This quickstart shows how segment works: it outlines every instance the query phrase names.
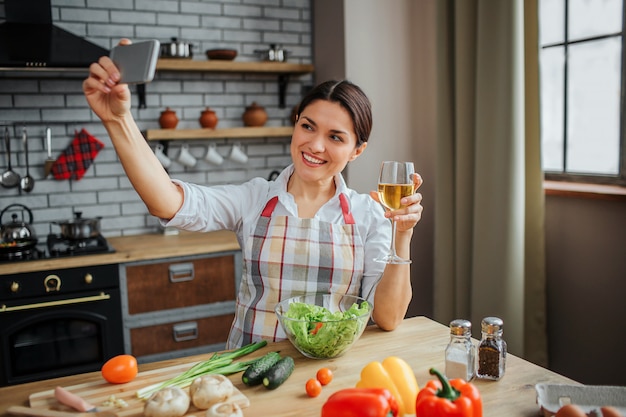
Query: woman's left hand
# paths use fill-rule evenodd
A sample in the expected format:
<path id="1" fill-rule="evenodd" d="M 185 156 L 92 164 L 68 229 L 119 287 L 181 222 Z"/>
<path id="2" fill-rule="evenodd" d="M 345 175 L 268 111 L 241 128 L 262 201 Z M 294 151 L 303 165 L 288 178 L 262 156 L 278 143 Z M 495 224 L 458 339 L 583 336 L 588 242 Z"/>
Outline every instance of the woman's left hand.
<path id="1" fill-rule="evenodd" d="M 403 207 L 395 211 L 386 210 L 385 217 L 392 218 L 396 222 L 397 232 L 407 231 L 413 229 L 421 219 L 423 208 L 421 204 L 422 198 L 422 194 L 417 191 L 424 181 L 418 173 L 413 174 L 413 179 L 415 187 L 415 193 L 402 199 L 401 203 Z M 370 195 L 375 201 L 380 202 L 378 194 L 376 191 L 370 191 Z"/>

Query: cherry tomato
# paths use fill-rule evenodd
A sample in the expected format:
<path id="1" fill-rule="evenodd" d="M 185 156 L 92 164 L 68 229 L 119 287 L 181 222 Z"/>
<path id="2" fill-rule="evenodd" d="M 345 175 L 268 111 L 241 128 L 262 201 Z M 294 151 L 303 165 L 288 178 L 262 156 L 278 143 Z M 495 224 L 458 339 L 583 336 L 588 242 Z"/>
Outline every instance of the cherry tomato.
<path id="1" fill-rule="evenodd" d="M 306 387 L 305 385 L 307 395 L 310 397 L 315 397 L 319 396 L 322 390 L 322 386 L 320 382 L 316 379 L 310 378 L 306 383 Z"/>
<path id="2" fill-rule="evenodd" d="M 321 384 L 322 385 L 326 385 L 331 382 L 333 378 L 333 374 L 331 370 L 327 368 L 322 368 L 317 371 L 316 377 L 317 379 Z"/>
<path id="3" fill-rule="evenodd" d="M 110 359 L 102 366 L 101 371 L 103 378 L 110 383 L 119 384 L 132 381 L 136 376 L 138 372 L 137 361 L 135 357 L 131 355 L 119 355 Z"/>

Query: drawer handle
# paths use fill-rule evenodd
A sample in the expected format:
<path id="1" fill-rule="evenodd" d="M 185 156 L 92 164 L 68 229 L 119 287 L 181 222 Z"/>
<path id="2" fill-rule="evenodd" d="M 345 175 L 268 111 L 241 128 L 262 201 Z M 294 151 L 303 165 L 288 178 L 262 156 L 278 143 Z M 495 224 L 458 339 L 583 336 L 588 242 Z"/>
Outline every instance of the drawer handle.
<path id="1" fill-rule="evenodd" d="M 169 278 L 172 283 L 182 282 L 186 281 L 190 281 L 194 279 L 194 263 L 181 263 L 179 264 L 175 264 L 169 265 Z"/>
<path id="2" fill-rule="evenodd" d="M 179 342 L 197 339 L 198 337 L 198 329 L 197 322 L 188 322 L 184 323 L 177 324 L 173 326 L 173 336 L 175 341 Z"/>

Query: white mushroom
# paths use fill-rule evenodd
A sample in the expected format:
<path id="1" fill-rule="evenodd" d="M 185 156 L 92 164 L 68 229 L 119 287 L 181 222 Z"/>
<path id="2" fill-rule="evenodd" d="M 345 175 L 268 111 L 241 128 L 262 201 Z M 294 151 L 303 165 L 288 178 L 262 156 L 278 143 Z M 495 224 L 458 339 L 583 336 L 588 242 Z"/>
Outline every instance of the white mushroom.
<path id="1" fill-rule="evenodd" d="M 199 409 L 207 409 L 216 403 L 223 402 L 229 398 L 234 393 L 234 387 L 231 381 L 223 375 L 217 374 L 209 374 L 195 379 L 190 386 L 190 394 L 192 403 Z"/>
<path id="2" fill-rule="evenodd" d="M 185 391 L 178 387 L 168 387 L 155 392 L 147 401 L 144 407 L 144 416 L 149 417 L 181 417 L 189 410 L 190 401 L 189 395 Z"/>
<path id="3" fill-rule="evenodd" d="M 206 413 L 206 417 L 243 417 L 243 413 L 241 409 L 238 404 L 232 403 L 217 403 L 212 406 Z"/>

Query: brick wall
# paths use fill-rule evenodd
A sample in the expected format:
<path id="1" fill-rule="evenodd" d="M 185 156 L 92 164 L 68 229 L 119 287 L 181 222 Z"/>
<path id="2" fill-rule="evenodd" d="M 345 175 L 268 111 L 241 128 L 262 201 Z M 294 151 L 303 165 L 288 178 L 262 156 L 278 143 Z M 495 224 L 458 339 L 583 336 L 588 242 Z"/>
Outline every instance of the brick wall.
<path id="1" fill-rule="evenodd" d="M 51 222 L 71 219 L 74 211 L 82 211 L 84 217 L 102 216 L 101 227 L 105 237 L 156 232 L 156 219 L 150 216 L 123 172 L 106 131 L 90 111 L 82 94 L 81 85 L 86 73 L 60 74 L 0 72 L 0 125 L 10 127 L 13 170 L 24 176 L 26 172 L 20 129 L 25 126 L 29 135 L 30 174 L 37 180 L 32 193 L 21 192 L 18 188 L 0 188 L 0 210 L 16 202 L 32 209 L 35 230 L 41 242 L 48 233 L 59 231 Z M 290 52 L 289 62 L 312 63 L 310 0 L 249 0 L 227 1 L 192 0 L 84 0 L 78 1 L 52 0 L 53 23 L 109 49 L 122 37 L 138 40 L 154 38 L 166 43 L 174 36 L 194 44 L 194 59 L 205 59 L 204 50 L 212 48 L 236 48 L 239 53 L 238 60 L 252 61 L 258 59 L 253 50 L 268 48 L 270 43 L 280 44 Z M 304 89 L 312 83 L 312 75 L 290 77 L 285 109 L 278 106 L 278 83 L 276 75 L 158 72 L 153 82 L 147 85 L 147 108 L 138 110 L 136 94 L 132 111 L 141 129 L 158 128 L 158 118 L 167 105 L 180 117 L 179 128 L 198 128 L 200 112 L 207 106 L 215 110 L 219 118 L 218 128 L 242 126 L 241 116 L 246 106 L 255 101 L 266 108 L 269 118 L 267 126 L 288 125 L 292 107 L 298 102 Z M 172 177 L 203 184 L 239 183 L 256 176 L 267 177 L 272 170 L 281 169 L 289 163 L 289 138 L 256 138 L 237 140 L 196 140 L 187 142 L 198 162 L 194 168 L 186 168 L 175 162 L 169 170 Z M 52 129 L 53 158 L 72 141 L 75 131 L 84 128 L 106 145 L 82 180 L 76 181 L 43 179 L 43 165 L 46 158 L 44 135 L 46 126 Z M 214 166 L 202 159 L 210 143 L 215 143 L 220 153 L 226 157 L 233 143 L 241 142 L 250 159 L 245 166 L 225 159 L 224 165 Z M 0 146 L 0 171 L 7 168 L 7 152 L 3 140 Z M 174 141 L 169 146 L 168 155 L 176 159 L 182 142 Z M 4 18 L 4 1 L 0 0 L 0 19 Z M 11 221 L 8 214 L 3 222 Z"/>

